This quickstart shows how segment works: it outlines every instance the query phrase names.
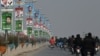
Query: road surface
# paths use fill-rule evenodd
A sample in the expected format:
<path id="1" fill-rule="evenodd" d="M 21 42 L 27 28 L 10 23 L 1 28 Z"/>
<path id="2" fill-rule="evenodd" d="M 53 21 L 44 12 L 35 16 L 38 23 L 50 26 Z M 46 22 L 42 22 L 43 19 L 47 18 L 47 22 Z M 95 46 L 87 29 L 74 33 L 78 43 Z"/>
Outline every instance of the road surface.
<path id="1" fill-rule="evenodd" d="M 40 48 L 36 50 L 25 53 L 23 53 L 17 56 L 74 56 L 76 55 L 72 55 L 68 50 L 68 49 L 65 51 L 59 48 L 57 48 L 51 49 L 47 46 Z M 94 56 L 100 56 L 100 52 L 99 51 L 97 55 Z"/>

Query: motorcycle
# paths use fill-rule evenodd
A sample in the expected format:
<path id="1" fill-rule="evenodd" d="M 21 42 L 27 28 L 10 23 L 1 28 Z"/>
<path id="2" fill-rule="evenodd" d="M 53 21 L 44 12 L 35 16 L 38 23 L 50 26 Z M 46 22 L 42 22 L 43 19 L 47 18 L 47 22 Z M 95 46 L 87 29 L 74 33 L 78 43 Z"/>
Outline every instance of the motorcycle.
<path id="1" fill-rule="evenodd" d="M 59 46 L 62 50 L 63 47 L 63 43 L 61 42 L 60 42 L 58 44 L 58 48 Z"/>
<path id="2" fill-rule="evenodd" d="M 95 54 L 99 51 L 99 47 L 100 46 L 96 45 L 95 50 Z"/>
<path id="3" fill-rule="evenodd" d="M 92 53 L 88 51 L 87 54 L 87 56 L 91 56 L 90 53 Z"/>
<path id="4" fill-rule="evenodd" d="M 74 53 L 74 48 L 72 47 L 71 46 L 70 50 L 73 55 Z"/>
<path id="5" fill-rule="evenodd" d="M 76 56 L 79 56 L 81 52 L 80 50 L 82 49 L 78 46 L 76 48 Z"/>
<path id="6" fill-rule="evenodd" d="M 49 48 L 53 49 L 54 47 L 54 45 L 49 45 Z"/>
<path id="7" fill-rule="evenodd" d="M 66 44 L 64 45 L 63 46 L 64 50 L 66 50 L 67 46 Z"/>

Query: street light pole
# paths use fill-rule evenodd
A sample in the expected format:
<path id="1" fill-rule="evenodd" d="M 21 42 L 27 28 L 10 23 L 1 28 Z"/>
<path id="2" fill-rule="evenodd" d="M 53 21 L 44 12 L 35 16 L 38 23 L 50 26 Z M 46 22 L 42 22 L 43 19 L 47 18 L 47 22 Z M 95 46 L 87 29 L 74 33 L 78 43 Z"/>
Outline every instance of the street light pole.
<path id="1" fill-rule="evenodd" d="M 5 30 L 5 38 L 6 36 L 5 40 L 7 43 L 8 39 L 7 37 L 8 35 L 8 30 Z"/>

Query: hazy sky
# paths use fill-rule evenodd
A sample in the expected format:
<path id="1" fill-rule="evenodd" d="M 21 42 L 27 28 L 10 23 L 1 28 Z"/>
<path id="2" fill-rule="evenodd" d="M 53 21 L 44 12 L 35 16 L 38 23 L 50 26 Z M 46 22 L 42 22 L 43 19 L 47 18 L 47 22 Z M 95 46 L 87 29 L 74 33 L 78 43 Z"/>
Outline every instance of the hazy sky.
<path id="1" fill-rule="evenodd" d="M 73 34 L 74 34 L 74 35 L 78 33 L 83 34 L 83 32 L 87 33 L 88 32 L 92 32 L 94 36 L 95 35 L 96 35 L 100 36 L 100 0 L 37 0 L 36 4 L 35 2 L 35 7 L 38 8 L 39 8 L 42 13 L 47 14 L 44 16 L 47 16 L 51 23 L 52 28 L 51 26 L 52 32 L 55 34 L 53 35 L 62 36 L 69 36 Z"/>

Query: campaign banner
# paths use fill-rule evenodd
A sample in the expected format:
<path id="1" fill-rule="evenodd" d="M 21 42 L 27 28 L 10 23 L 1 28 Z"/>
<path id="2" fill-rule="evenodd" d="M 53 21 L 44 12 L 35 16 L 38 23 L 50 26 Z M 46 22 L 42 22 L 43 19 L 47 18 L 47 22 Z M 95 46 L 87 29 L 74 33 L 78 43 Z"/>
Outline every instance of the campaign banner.
<path id="1" fill-rule="evenodd" d="M 25 4 L 25 14 L 28 16 L 34 16 L 34 12 L 35 12 L 33 3 L 32 2 L 28 2 L 26 3 Z"/>
<path id="2" fill-rule="evenodd" d="M 26 19 L 26 24 L 27 26 L 31 25 L 32 27 L 33 23 L 32 17 L 31 19 L 30 17 Z"/>
<path id="3" fill-rule="evenodd" d="M 4 8 L 8 8 L 13 6 L 13 0 L 1 0 L 1 7 Z"/>
<path id="4" fill-rule="evenodd" d="M 35 10 L 34 17 L 35 20 L 39 19 L 40 14 L 39 10 Z"/>
<path id="5" fill-rule="evenodd" d="M 34 30 L 34 36 L 37 37 L 38 37 L 38 30 Z"/>
<path id="6" fill-rule="evenodd" d="M 32 34 L 32 27 L 27 27 L 27 33 L 28 35 Z"/>
<path id="7" fill-rule="evenodd" d="M 21 25 L 23 25 L 22 20 L 16 20 L 16 31 L 22 31 L 23 26 Z"/>
<path id="8" fill-rule="evenodd" d="M 12 12 L 2 12 L 2 30 L 11 30 L 12 28 Z"/>
<path id="9" fill-rule="evenodd" d="M 23 7 L 19 7 L 21 6 L 15 8 L 15 16 L 16 20 L 22 18 L 23 16 Z"/>
<path id="10" fill-rule="evenodd" d="M 41 38 L 43 33 L 42 30 L 39 30 L 39 36 L 40 34 Z"/>
<path id="11" fill-rule="evenodd" d="M 43 33 L 44 38 L 46 35 L 44 30 Z"/>

